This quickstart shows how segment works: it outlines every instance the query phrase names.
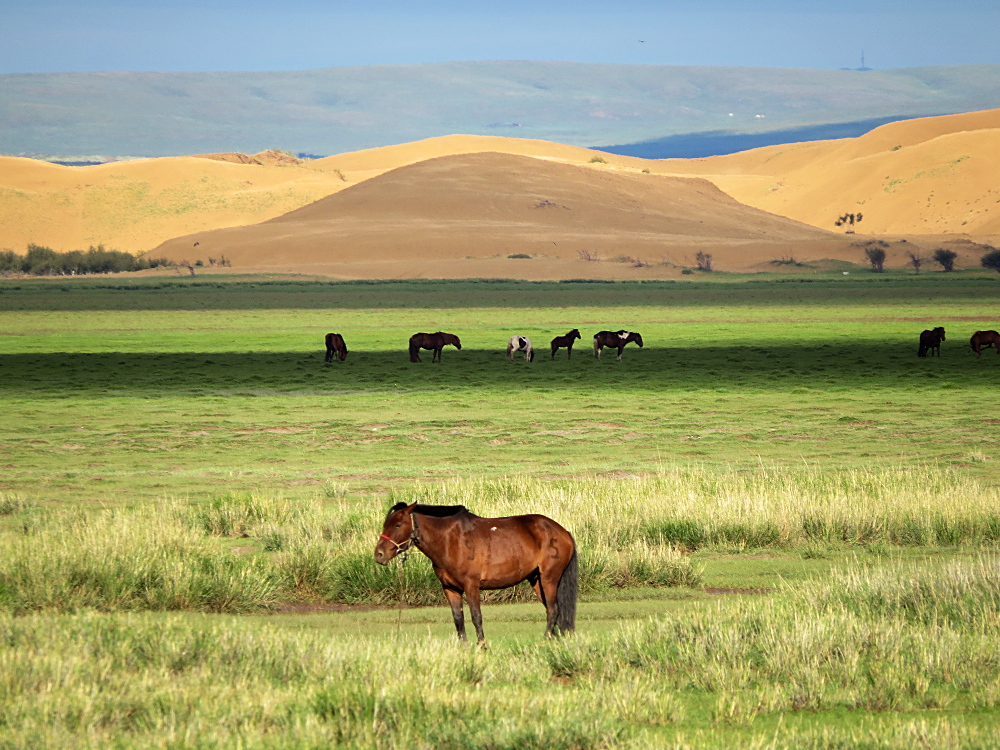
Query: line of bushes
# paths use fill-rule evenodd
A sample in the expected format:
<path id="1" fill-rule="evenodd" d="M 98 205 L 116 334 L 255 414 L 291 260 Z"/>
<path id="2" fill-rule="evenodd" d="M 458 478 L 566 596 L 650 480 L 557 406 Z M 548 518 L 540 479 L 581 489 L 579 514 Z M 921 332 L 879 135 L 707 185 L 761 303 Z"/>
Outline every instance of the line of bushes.
<path id="1" fill-rule="evenodd" d="M 41 276 L 64 276 L 113 273 L 143 270 L 172 264 L 164 258 L 154 259 L 143 256 L 135 256 L 127 252 L 108 249 L 101 244 L 89 247 L 87 251 L 79 250 L 59 252 L 47 247 L 29 243 L 25 256 L 20 255 L 11 250 L 0 250 L 0 273 L 14 273 Z"/>

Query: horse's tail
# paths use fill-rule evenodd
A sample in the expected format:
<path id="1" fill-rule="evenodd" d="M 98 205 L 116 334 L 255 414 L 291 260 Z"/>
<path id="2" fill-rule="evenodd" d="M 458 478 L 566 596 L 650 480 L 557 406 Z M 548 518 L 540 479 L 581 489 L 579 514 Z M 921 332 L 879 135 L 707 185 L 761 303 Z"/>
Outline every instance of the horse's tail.
<path id="1" fill-rule="evenodd" d="M 918 351 L 918 357 L 926 357 L 928 347 L 925 343 L 921 342 Z"/>
<path id="2" fill-rule="evenodd" d="M 556 601 L 557 609 L 555 628 L 557 632 L 562 633 L 575 630 L 576 609 L 578 593 L 578 567 L 577 552 L 574 544 L 574 550 L 569 562 L 563 572 L 558 584 Z"/>
<path id="3" fill-rule="evenodd" d="M 420 362 L 419 353 L 419 342 L 412 340 L 409 343 L 409 359 L 411 363 Z"/>

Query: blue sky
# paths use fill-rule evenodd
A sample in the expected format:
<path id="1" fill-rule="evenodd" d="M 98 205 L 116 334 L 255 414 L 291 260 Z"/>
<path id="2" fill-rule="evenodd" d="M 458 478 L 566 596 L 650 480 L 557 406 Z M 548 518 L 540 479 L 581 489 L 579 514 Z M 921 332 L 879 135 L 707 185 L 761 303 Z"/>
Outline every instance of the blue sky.
<path id="1" fill-rule="evenodd" d="M 750 65 L 823 68 L 856 67 L 863 47 L 869 67 L 885 68 L 974 63 L 999 63 L 1000 0 L 844 0 L 824 4 L 787 0 L 622 0 L 613 3 L 584 0 L 510 0 L 485 2 L 444 0 L 287 1 L 181 0 L 4 0 L 0 17 L 0 73 L 127 70 L 144 71 L 287 70 L 337 66 L 507 59 L 690 65 Z"/>

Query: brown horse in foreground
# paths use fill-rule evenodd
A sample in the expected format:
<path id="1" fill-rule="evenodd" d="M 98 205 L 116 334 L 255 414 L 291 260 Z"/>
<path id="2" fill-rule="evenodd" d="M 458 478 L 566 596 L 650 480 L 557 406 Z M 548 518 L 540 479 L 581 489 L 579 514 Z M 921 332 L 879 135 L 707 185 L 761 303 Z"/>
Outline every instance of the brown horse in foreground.
<path id="1" fill-rule="evenodd" d="M 564 347 L 568 349 L 567 356 L 570 360 L 574 341 L 582 338 L 578 329 L 573 329 L 563 336 L 558 336 L 552 339 L 551 344 L 551 354 L 553 360 L 558 349 Z"/>
<path id="2" fill-rule="evenodd" d="M 617 361 L 621 361 L 622 352 L 628 342 L 636 342 L 641 349 L 644 345 L 640 334 L 623 330 L 614 332 L 606 331 L 602 331 L 594 336 L 594 353 L 596 358 L 600 359 L 602 351 L 604 347 L 613 348 L 617 348 L 618 352 L 617 357 Z"/>
<path id="3" fill-rule="evenodd" d="M 940 342 L 945 341 L 945 329 L 942 327 L 937 327 L 932 330 L 925 330 L 920 334 L 918 354 L 918 357 L 926 357 L 929 350 L 933 357 L 935 352 L 940 358 Z"/>
<path id="4" fill-rule="evenodd" d="M 484 641 L 479 591 L 509 588 L 527 579 L 547 611 L 546 636 L 556 635 L 575 629 L 578 568 L 575 543 L 570 533 L 552 519 L 537 514 L 498 518 L 482 518 L 471 513 L 463 506 L 440 506 L 398 503 L 389 510 L 374 554 L 377 562 L 384 565 L 398 554 L 415 547 L 429 557 L 449 603 L 459 639 L 466 640 L 462 595 L 466 598 L 479 643 Z"/>
<path id="5" fill-rule="evenodd" d="M 326 350 L 325 362 L 332 362 L 336 353 L 337 360 L 342 362 L 347 358 L 348 350 L 343 338 L 339 333 L 328 333 L 325 338 Z"/>
<path id="6" fill-rule="evenodd" d="M 1000 333 L 992 329 L 987 331 L 978 331 L 973 334 L 970 340 L 970 347 L 978 358 L 981 354 L 981 350 L 992 346 L 997 350 L 997 354 L 1000 355 Z"/>
<path id="7" fill-rule="evenodd" d="M 445 345 L 453 345 L 460 351 L 462 347 L 459 337 L 455 335 L 438 331 L 434 333 L 428 333 L 418 332 L 409 338 L 409 350 L 410 362 L 420 363 L 419 349 L 433 350 L 432 362 L 440 362 L 442 350 Z"/>

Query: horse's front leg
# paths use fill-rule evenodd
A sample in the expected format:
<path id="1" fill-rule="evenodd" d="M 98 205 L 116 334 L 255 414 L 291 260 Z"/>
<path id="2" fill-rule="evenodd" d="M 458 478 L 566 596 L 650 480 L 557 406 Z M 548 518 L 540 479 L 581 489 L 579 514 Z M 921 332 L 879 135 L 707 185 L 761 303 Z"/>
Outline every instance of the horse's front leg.
<path id="1" fill-rule="evenodd" d="M 466 589 L 465 594 L 468 603 L 473 624 L 477 634 L 478 643 L 481 645 L 485 642 L 485 638 L 482 625 L 482 617 L 480 603 L 480 590 L 477 584 Z"/>
<path id="2" fill-rule="evenodd" d="M 624 347 L 619 347 L 618 352 L 617 359 L 620 363 L 621 360 Z"/>
<path id="3" fill-rule="evenodd" d="M 573 348 L 572 343 L 568 345 L 567 350 L 567 358 L 571 360 L 572 348 Z"/>
<path id="4" fill-rule="evenodd" d="M 458 637 L 462 642 L 467 640 L 465 627 L 463 606 L 461 593 L 445 587 L 444 592 L 451 608 Z"/>

